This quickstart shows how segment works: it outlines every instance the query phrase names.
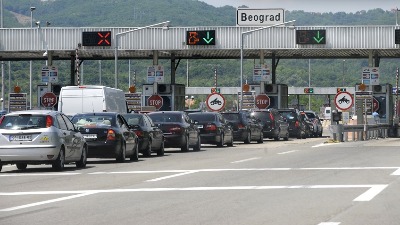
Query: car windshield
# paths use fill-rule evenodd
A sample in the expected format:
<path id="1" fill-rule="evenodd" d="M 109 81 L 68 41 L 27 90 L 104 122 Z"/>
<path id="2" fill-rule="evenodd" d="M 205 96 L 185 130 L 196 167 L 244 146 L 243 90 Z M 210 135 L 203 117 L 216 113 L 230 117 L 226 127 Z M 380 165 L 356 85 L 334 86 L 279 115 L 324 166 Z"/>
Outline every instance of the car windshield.
<path id="1" fill-rule="evenodd" d="M 130 126 L 131 125 L 143 125 L 143 121 L 142 116 L 141 114 L 130 114 L 128 115 L 124 115 L 124 117 Z"/>
<path id="2" fill-rule="evenodd" d="M 252 114 L 251 115 L 255 117 L 257 119 L 261 120 L 261 122 L 267 122 L 271 121 L 270 112 L 252 112 Z"/>
<path id="3" fill-rule="evenodd" d="M 76 127 L 84 127 L 103 126 L 110 126 L 113 124 L 115 124 L 115 121 L 112 116 L 96 115 L 77 115 L 72 118 L 72 124 L 73 122 Z"/>
<path id="4" fill-rule="evenodd" d="M 200 122 L 212 122 L 216 121 L 216 116 L 213 114 L 190 114 L 188 115 L 190 119 Z"/>
<path id="5" fill-rule="evenodd" d="M 316 118 L 315 114 L 313 113 L 307 113 L 305 114 L 309 117 L 308 118 L 312 119 Z"/>
<path id="6" fill-rule="evenodd" d="M 240 121 L 240 115 L 237 113 L 224 113 L 222 114 L 225 119 L 231 121 Z"/>
<path id="7" fill-rule="evenodd" d="M 154 122 L 182 122 L 182 116 L 179 114 L 173 114 L 161 113 L 151 114 L 150 112 L 149 116 L 153 121 Z"/>
<path id="8" fill-rule="evenodd" d="M 19 115 L 12 115 L 4 116 L 4 118 L 1 122 L 0 125 L 0 129 L 27 129 L 42 128 L 46 128 L 46 117 L 47 116 L 43 115 L 21 114 Z"/>

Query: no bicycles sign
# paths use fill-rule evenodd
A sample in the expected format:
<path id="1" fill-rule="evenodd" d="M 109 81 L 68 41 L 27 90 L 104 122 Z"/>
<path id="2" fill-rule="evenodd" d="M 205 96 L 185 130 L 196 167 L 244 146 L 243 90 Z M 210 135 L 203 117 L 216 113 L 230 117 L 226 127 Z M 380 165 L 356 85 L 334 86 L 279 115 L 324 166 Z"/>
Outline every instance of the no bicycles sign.
<path id="1" fill-rule="evenodd" d="M 224 97 L 220 94 L 218 93 L 214 93 L 209 95 L 208 96 L 206 102 L 207 107 L 212 111 L 221 111 L 224 107 L 226 102 Z"/>
<path id="2" fill-rule="evenodd" d="M 335 102 L 336 108 L 342 110 L 346 110 L 350 109 L 353 105 L 354 102 L 353 97 L 349 92 L 340 92 L 336 94 L 335 98 Z"/>

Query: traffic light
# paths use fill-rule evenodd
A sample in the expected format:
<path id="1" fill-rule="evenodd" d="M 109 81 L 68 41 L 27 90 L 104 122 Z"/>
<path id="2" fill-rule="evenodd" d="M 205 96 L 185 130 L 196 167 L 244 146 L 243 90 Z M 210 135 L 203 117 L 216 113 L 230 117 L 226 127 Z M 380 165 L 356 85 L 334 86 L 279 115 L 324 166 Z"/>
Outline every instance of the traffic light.
<path id="1" fill-rule="evenodd" d="M 310 93 L 308 94 L 313 93 L 314 93 L 314 92 L 313 88 L 304 88 L 304 93 Z"/>
<path id="2" fill-rule="evenodd" d="M 346 88 L 337 88 L 337 93 L 344 92 L 346 91 Z"/>
<path id="3" fill-rule="evenodd" d="M 268 94 L 273 94 L 278 92 L 278 89 L 276 84 L 265 84 L 264 87 L 265 93 Z"/>
<path id="4" fill-rule="evenodd" d="M 211 93 L 220 93 L 220 88 L 211 88 Z"/>

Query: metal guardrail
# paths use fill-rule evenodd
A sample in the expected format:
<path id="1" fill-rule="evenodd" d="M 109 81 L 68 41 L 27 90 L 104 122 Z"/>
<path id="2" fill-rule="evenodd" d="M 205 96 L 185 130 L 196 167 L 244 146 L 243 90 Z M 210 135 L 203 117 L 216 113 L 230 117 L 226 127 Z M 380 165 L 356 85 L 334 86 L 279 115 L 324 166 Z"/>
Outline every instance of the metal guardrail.
<path id="1" fill-rule="evenodd" d="M 356 125 L 348 125 L 338 124 L 336 125 L 330 125 L 330 129 L 333 134 L 333 140 L 342 142 L 353 141 L 363 141 L 372 139 L 385 138 L 389 137 L 389 133 L 395 128 L 392 125 L 386 124 Z"/>

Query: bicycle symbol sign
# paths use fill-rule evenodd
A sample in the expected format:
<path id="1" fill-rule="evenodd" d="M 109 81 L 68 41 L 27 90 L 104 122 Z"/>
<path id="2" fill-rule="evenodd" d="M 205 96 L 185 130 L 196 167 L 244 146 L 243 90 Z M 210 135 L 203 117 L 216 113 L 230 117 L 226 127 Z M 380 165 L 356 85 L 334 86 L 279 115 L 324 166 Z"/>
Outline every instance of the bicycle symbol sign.
<path id="1" fill-rule="evenodd" d="M 345 110 L 350 109 L 353 105 L 353 96 L 348 92 L 340 92 L 336 94 L 335 99 L 335 104 L 337 108 L 341 110 Z"/>
<path id="2" fill-rule="evenodd" d="M 219 111 L 223 109 L 225 105 L 225 99 L 221 94 L 217 93 L 213 93 L 209 95 L 208 96 L 206 102 L 208 108 L 212 111 Z"/>

